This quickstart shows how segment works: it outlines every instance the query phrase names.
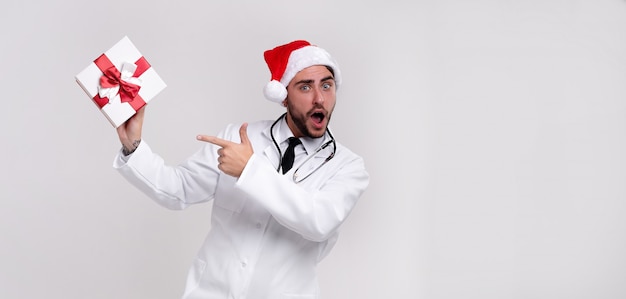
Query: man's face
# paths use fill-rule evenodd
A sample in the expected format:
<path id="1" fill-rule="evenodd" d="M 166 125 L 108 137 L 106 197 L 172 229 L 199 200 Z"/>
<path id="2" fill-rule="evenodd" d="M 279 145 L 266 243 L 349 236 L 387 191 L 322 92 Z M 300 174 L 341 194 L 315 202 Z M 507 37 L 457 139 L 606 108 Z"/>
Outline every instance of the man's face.
<path id="1" fill-rule="evenodd" d="M 326 66 L 316 65 L 304 69 L 296 74 L 287 87 L 288 95 L 285 101 L 287 109 L 287 123 L 295 137 L 299 137 L 306 136 L 314 138 L 322 137 L 326 130 L 336 103 L 336 87 L 333 75 Z"/>

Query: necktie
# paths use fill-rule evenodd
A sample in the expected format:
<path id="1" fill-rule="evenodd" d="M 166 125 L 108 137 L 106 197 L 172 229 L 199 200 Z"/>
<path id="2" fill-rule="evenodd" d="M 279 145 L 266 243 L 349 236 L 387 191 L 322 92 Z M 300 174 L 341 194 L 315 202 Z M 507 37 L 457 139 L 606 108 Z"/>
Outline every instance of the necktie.
<path id="1" fill-rule="evenodd" d="M 301 142 L 298 138 L 292 137 L 291 136 L 288 140 L 289 144 L 283 157 L 281 163 L 282 170 L 284 174 L 290 170 L 292 168 L 294 161 L 295 156 L 294 149 L 298 144 L 301 144 Z"/>

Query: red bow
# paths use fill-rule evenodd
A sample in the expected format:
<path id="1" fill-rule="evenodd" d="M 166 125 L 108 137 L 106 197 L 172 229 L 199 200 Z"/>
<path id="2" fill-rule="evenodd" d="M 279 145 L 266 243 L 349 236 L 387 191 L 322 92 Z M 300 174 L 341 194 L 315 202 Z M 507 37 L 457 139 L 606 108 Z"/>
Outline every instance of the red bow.
<path id="1" fill-rule="evenodd" d="M 121 102 L 131 102 L 136 97 L 141 86 L 125 81 L 121 79 L 121 72 L 115 67 L 110 67 L 104 71 L 100 79 L 100 84 L 102 88 L 111 88 L 119 85 L 119 91 Z"/>
<path id="2" fill-rule="evenodd" d="M 134 84 L 121 80 L 121 76 L 120 72 L 107 57 L 104 53 L 93 62 L 104 75 L 100 78 L 100 83 L 102 87 L 113 87 L 119 85 L 120 87 L 120 97 L 122 102 L 128 102 L 133 108 L 136 111 L 145 105 L 145 102 L 138 93 L 140 87 Z M 151 67 L 144 57 L 142 56 L 134 63 L 137 67 L 134 74 L 131 76 L 138 77 Z M 96 94 L 93 99 L 100 109 L 109 103 L 109 98 L 100 98 L 99 94 Z"/>

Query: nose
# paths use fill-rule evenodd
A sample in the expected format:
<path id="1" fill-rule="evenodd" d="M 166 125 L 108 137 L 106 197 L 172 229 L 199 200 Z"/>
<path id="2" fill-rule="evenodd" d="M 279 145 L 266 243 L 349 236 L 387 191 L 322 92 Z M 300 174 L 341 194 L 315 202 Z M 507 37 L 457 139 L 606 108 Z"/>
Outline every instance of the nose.
<path id="1" fill-rule="evenodd" d="M 316 88 L 315 96 L 314 101 L 315 104 L 323 104 L 324 102 L 324 96 L 322 91 L 321 88 Z"/>

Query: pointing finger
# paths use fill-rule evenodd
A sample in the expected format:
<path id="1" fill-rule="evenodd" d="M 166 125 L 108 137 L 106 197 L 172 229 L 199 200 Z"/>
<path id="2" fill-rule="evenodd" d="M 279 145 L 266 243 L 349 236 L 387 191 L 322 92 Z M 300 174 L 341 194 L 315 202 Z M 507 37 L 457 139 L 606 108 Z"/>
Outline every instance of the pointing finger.
<path id="1" fill-rule="evenodd" d="M 197 140 L 206 142 L 210 143 L 223 147 L 233 144 L 233 143 L 227 140 L 221 139 L 217 137 L 213 136 L 203 135 L 197 135 Z"/>

